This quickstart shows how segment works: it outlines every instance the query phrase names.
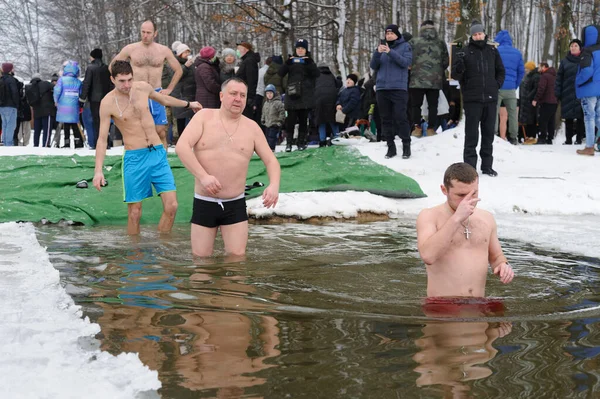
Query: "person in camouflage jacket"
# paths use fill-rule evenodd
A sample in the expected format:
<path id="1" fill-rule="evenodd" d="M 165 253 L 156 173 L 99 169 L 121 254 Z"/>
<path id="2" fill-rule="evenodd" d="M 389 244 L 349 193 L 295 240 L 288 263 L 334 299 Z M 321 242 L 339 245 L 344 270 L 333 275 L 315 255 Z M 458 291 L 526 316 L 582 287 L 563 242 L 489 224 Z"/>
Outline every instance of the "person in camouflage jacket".
<path id="1" fill-rule="evenodd" d="M 443 86 L 444 74 L 449 65 L 449 53 L 445 42 L 439 36 L 432 20 L 426 20 L 421 25 L 419 35 L 410 40 L 413 51 L 409 88 L 411 107 L 411 119 L 415 125 L 412 134 L 415 138 L 423 135 L 420 126 L 421 114 L 421 107 L 425 96 L 427 99 L 429 112 L 428 121 L 427 136 L 434 135 L 438 125 L 437 113 L 439 93 Z"/>

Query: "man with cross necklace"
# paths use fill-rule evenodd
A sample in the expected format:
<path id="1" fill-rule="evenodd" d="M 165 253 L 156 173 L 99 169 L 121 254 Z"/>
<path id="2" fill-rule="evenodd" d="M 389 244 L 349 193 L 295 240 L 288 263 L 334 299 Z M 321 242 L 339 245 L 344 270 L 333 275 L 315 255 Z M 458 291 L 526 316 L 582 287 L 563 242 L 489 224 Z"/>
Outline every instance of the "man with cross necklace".
<path id="1" fill-rule="evenodd" d="M 262 195 L 263 204 L 266 208 L 275 207 L 278 201 L 280 178 L 280 167 L 277 159 L 273 154 L 260 127 L 254 121 L 241 114 L 245 110 L 248 86 L 241 78 L 234 77 L 222 83 L 220 95 L 221 105 L 220 109 L 204 109 L 195 115 L 181 135 L 176 146 L 176 151 L 183 164 L 195 178 L 195 190 L 191 223 L 191 242 L 193 255 L 203 257 L 211 256 L 217 232 L 220 228 L 226 254 L 230 257 L 241 257 L 245 254 L 248 237 L 248 216 L 246 210 L 245 194 L 246 180 L 250 160 L 255 151 L 265 165 L 269 179 L 269 183 Z"/>
<path id="2" fill-rule="evenodd" d="M 491 266 L 492 272 L 499 277 L 502 283 L 510 283 L 515 275 L 503 252 L 497 234 L 497 226 L 492 213 L 476 208 L 478 201 L 478 175 L 476 169 L 466 163 L 455 163 L 446 170 L 441 190 L 448 200 L 441 205 L 421 211 L 417 219 L 417 234 L 418 248 L 427 270 L 427 298 L 442 297 L 484 297 L 488 266 Z"/>

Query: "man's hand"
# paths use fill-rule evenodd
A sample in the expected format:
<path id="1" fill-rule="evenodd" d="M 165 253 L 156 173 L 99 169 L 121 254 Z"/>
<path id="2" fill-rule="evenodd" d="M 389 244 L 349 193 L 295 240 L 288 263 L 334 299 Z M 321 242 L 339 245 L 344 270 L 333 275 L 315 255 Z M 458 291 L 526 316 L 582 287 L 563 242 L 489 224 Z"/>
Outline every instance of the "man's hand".
<path id="1" fill-rule="evenodd" d="M 170 95 L 172 91 L 171 89 L 161 89 L 159 93 L 165 95 Z"/>
<path id="2" fill-rule="evenodd" d="M 189 108 L 196 112 L 200 111 L 202 109 L 202 105 L 199 102 L 195 101 L 189 103 Z"/>
<path id="3" fill-rule="evenodd" d="M 511 282 L 514 277 L 514 272 L 511 266 L 507 262 L 503 262 L 499 264 L 494 268 L 493 273 L 499 277 L 502 283 L 507 284 Z"/>
<path id="4" fill-rule="evenodd" d="M 94 175 L 93 182 L 93 186 L 99 191 L 101 191 L 101 187 L 105 186 L 106 184 L 106 182 L 104 176 L 102 172 L 96 172 Z"/>
<path id="5" fill-rule="evenodd" d="M 468 219 L 474 212 L 475 208 L 477 204 L 480 200 L 479 198 L 473 198 L 474 190 L 466 195 L 460 203 L 455 211 L 455 215 L 461 223 Z"/>
<path id="6" fill-rule="evenodd" d="M 537 103 L 537 101 L 533 100 L 532 103 L 533 107 L 536 107 Z"/>
<path id="7" fill-rule="evenodd" d="M 211 175 L 207 175 L 207 176 L 201 179 L 200 180 L 201 185 L 212 195 L 216 195 L 222 188 L 221 184 L 220 183 L 217 178 Z"/>
<path id="8" fill-rule="evenodd" d="M 386 44 L 387 45 L 380 44 L 378 47 L 378 52 L 381 53 L 388 53 L 390 50 L 389 46 Z"/>
<path id="9" fill-rule="evenodd" d="M 189 68 L 194 63 L 194 59 L 189 59 L 184 65 Z"/>
<path id="10" fill-rule="evenodd" d="M 338 104 L 336 107 L 336 110 L 341 111 L 342 109 L 342 105 Z"/>
<path id="11" fill-rule="evenodd" d="M 269 185 L 263 192 L 262 197 L 263 201 L 263 205 L 267 208 L 275 207 L 278 201 L 278 196 L 279 194 L 278 189 L 273 187 L 274 186 Z"/>

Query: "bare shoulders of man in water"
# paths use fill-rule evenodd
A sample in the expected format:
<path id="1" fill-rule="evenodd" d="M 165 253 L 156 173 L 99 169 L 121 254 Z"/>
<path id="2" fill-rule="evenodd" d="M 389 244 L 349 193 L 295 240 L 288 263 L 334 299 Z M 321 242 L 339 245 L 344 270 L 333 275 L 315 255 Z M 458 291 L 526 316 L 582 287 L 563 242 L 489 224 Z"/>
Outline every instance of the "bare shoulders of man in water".
<path id="1" fill-rule="evenodd" d="M 417 236 L 419 252 L 427 267 L 427 297 L 484 297 L 488 266 L 491 265 L 494 274 L 498 275 L 503 283 L 509 283 L 515 274 L 503 254 L 497 235 L 497 227 L 493 216 L 487 211 L 476 209 L 478 199 L 478 176 L 474 168 L 467 164 L 461 163 L 449 166 L 444 177 L 444 183 L 441 188 L 448 201 L 433 208 L 422 210 L 417 219 Z"/>

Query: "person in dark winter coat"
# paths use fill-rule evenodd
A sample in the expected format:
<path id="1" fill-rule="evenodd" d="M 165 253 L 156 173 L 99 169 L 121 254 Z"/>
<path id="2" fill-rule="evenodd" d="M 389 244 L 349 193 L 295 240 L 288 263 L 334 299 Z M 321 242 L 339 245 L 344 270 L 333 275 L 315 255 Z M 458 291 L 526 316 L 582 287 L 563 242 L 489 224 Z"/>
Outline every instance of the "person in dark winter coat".
<path id="1" fill-rule="evenodd" d="M 33 110 L 34 126 L 34 135 L 33 139 L 34 147 L 40 146 L 40 135 L 42 135 L 41 147 L 50 147 L 50 137 L 56 113 L 56 109 L 54 105 L 53 94 L 53 86 L 50 82 L 41 80 L 41 75 L 36 73 L 31 80 L 29 85 L 26 86 L 25 91 L 27 96 L 30 100 L 30 105 Z"/>
<path id="2" fill-rule="evenodd" d="M 101 101 L 107 93 L 111 91 L 114 87 L 110 79 L 110 72 L 107 65 L 102 61 L 103 53 L 101 49 L 97 48 L 90 52 L 91 63 L 88 65 L 82 87 L 80 98 L 81 102 L 89 101 L 90 109 L 92 115 L 93 125 L 93 132 L 88 131 L 88 143 L 91 149 L 95 149 L 99 132 L 100 124 L 100 105 Z M 108 148 L 112 147 L 112 141 L 109 136 Z"/>
<path id="3" fill-rule="evenodd" d="M 286 148 L 286 152 L 291 152 L 295 124 L 298 123 L 299 127 L 297 146 L 300 151 L 307 149 L 308 121 L 309 111 L 315 107 L 315 83 L 320 74 L 319 69 L 310 55 L 308 48 L 308 41 L 304 39 L 300 39 L 296 42 L 294 55 L 289 58 L 280 69 L 278 73 L 283 78 L 287 77 L 288 79 L 284 102 L 288 117 L 286 123 L 286 131 L 287 135 Z"/>
<path id="4" fill-rule="evenodd" d="M 526 74 L 520 85 L 519 90 L 520 103 L 519 110 L 519 122 L 524 130 L 524 144 L 534 144 L 537 137 L 538 130 L 537 123 L 537 107 L 533 106 L 532 102 L 537 92 L 540 78 L 540 74 L 533 61 L 528 61 L 525 65 Z"/>
<path id="5" fill-rule="evenodd" d="M 370 63 L 370 67 L 377 72 L 376 89 L 377 102 L 382 120 L 383 136 L 386 140 L 388 149 L 385 158 L 395 157 L 397 152 L 394 140 L 397 133 L 401 137 L 403 145 L 403 158 L 408 159 L 411 155 L 410 145 L 411 141 L 407 107 L 408 107 L 408 91 L 409 69 L 412 63 L 412 47 L 401 35 L 397 25 L 391 24 L 385 28 L 385 38 L 374 51 Z"/>
<path id="6" fill-rule="evenodd" d="M 497 50 L 500 55 L 505 71 L 505 79 L 503 84 L 499 91 L 496 112 L 499 114 L 501 103 L 503 103 L 508 115 L 508 139 L 511 144 L 518 144 L 518 118 L 516 90 L 519 86 L 524 76 L 524 63 L 521 52 L 513 46 L 513 42 L 509 32 L 505 30 L 502 30 L 496 35 L 495 40 L 499 45 Z M 506 123 L 500 130 L 501 137 L 506 137 Z M 498 118 L 496 118 L 495 131 L 498 131 Z"/>
<path id="7" fill-rule="evenodd" d="M 505 72 L 501 57 L 495 47 L 487 43 L 487 36 L 484 31 L 483 26 L 479 21 L 473 21 L 470 30 L 471 35 L 468 45 L 461 51 L 457 52 L 457 56 L 453 59 L 452 76 L 459 80 L 463 97 L 463 107 L 465 114 L 465 141 L 463 155 L 464 162 L 476 168 L 477 164 L 477 154 L 476 150 L 479 139 L 479 129 L 481 124 L 481 145 L 480 152 L 482 173 L 491 176 L 497 176 L 497 172 L 493 168 L 493 142 L 495 134 L 496 109 L 499 90 L 504 82 Z"/>
<path id="8" fill-rule="evenodd" d="M 248 86 L 248 90 L 246 106 L 244 110 L 243 115 L 253 120 L 254 104 L 258 80 L 258 73 L 259 69 L 260 55 L 254 52 L 251 44 L 247 42 L 238 43 L 237 49 L 241 55 L 241 62 L 238 70 L 235 76 L 245 81 Z"/>
<path id="9" fill-rule="evenodd" d="M 354 126 L 356 120 L 360 118 L 361 106 L 360 108 L 361 96 L 360 88 L 357 86 L 358 78 L 357 74 L 349 74 L 346 80 L 346 88 L 340 92 L 336 105 L 336 109 L 342 112 L 346 115 L 346 119 L 345 124 L 347 127 Z"/>
<path id="10" fill-rule="evenodd" d="M 281 131 L 281 128 L 285 122 L 285 108 L 278 94 L 274 85 L 270 84 L 265 87 L 265 99 L 263 106 L 261 117 L 261 124 L 266 126 L 266 137 L 270 148 L 274 151 L 276 146 L 279 135 Z"/>
<path id="11" fill-rule="evenodd" d="M 19 88 L 17 80 L 13 76 L 13 63 L 2 63 L 2 75 L 0 78 L 4 87 L 4 92 L 0 94 L 0 117 L 2 120 L 2 140 L 5 146 L 13 146 L 14 141 L 13 137 L 17 122 L 17 112 L 19 105 L 21 96 L 19 92 Z"/>
<path id="12" fill-rule="evenodd" d="M 180 79 L 177 83 L 171 95 L 176 98 L 192 102 L 195 101 L 196 92 L 195 69 L 194 60 L 190 57 L 191 51 L 188 46 L 182 43 L 177 46 L 176 53 L 176 60 L 180 63 L 183 73 Z M 177 131 L 180 137 L 187 124 L 194 114 L 194 111 L 188 108 L 172 107 L 172 113 L 177 122 Z"/>
<path id="13" fill-rule="evenodd" d="M 321 63 L 318 67 L 320 74 L 316 80 L 314 96 L 315 96 L 314 121 L 319 133 L 319 146 L 322 147 L 326 145 L 327 141 L 327 125 L 329 125 L 331 130 L 331 138 L 337 137 L 339 133 L 339 128 L 335 120 L 336 108 L 336 104 L 339 90 L 341 86 L 339 82 L 333 74 L 328 66 Z"/>
<path id="14" fill-rule="evenodd" d="M 220 107 L 220 103 L 219 94 L 221 90 L 221 83 L 219 77 L 219 60 L 215 59 L 215 50 L 211 47 L 203 47 L 195 62 L 195 78 L 196 88 L 195 99 L 205 108 L 211 108 L 215 109 Z"/>
<path id="15" fill-rule="evenodd" d="M 555 129 L 555 116 L 558 102 L 554 92 L 556 77 L 556 70 L 545 63 L 540 63 L 539 70 L 540 68 L 541 77 L 538 86 L 538 90 L 531 105 L 539 107 L 539 120 L 538 124 L 540 133 L 536 144 L 551 144 L 554 137 Z"/>
<path id="16" fill-rule="evenodd" d="M 219 79 L 220 84 L 231 78 L 235 76 L 236 69 L 238 60 L 236 51 L 231 48 L 226 48 L 222 50 L 221 55 L 219 66 L 219 70 L 220 74 Z"/>
<path id="17" fill-rule="evenodd" d="M 583 46 L 582 56 L 576 78 L 576 92 L 577 98 L 581 100 L 581 104 L 583 109 L 586 138 L 585 148 L 575 151 L 580 155 L 594 156 L 595 152 L 594 147 L 594 143 L 596 140 L 596 129 L 600 129 L 600 26 L 589 25 L 583 28 L 581 39 Z"/>
<path id="18" fill-rule="evenodd" d="M 264 80 L 265 87 L 270 84 L 274 85 L 279 95 L 283 94 L 285 89 L 287 81 L 287 76 L 284 80 L 278 73 L 283 63 L 283 60 L 281 56 L 275 56 L 275 55 L 271 57 L 271 63 L 265 73 Z"/>
<path id="19" fill-rule="evenodd" d="M 570 51 L 560 63 L 556 78 L 555 89 L 555 95 L 560 102 L 561 106 L 561 116 L 565 121 L 565 130 L 566 140 L 564 144 L 572 144 L 574 135 L 576 138 L 575 144 L 581 144 L 585 136 L 585 127 L 583 119 L 583 112 L 580 101 L 577 99 L 575 89 L 575 81 L 581 57 L 582 42 L 577 39 L 573 39 L 570 43 Z"/>

